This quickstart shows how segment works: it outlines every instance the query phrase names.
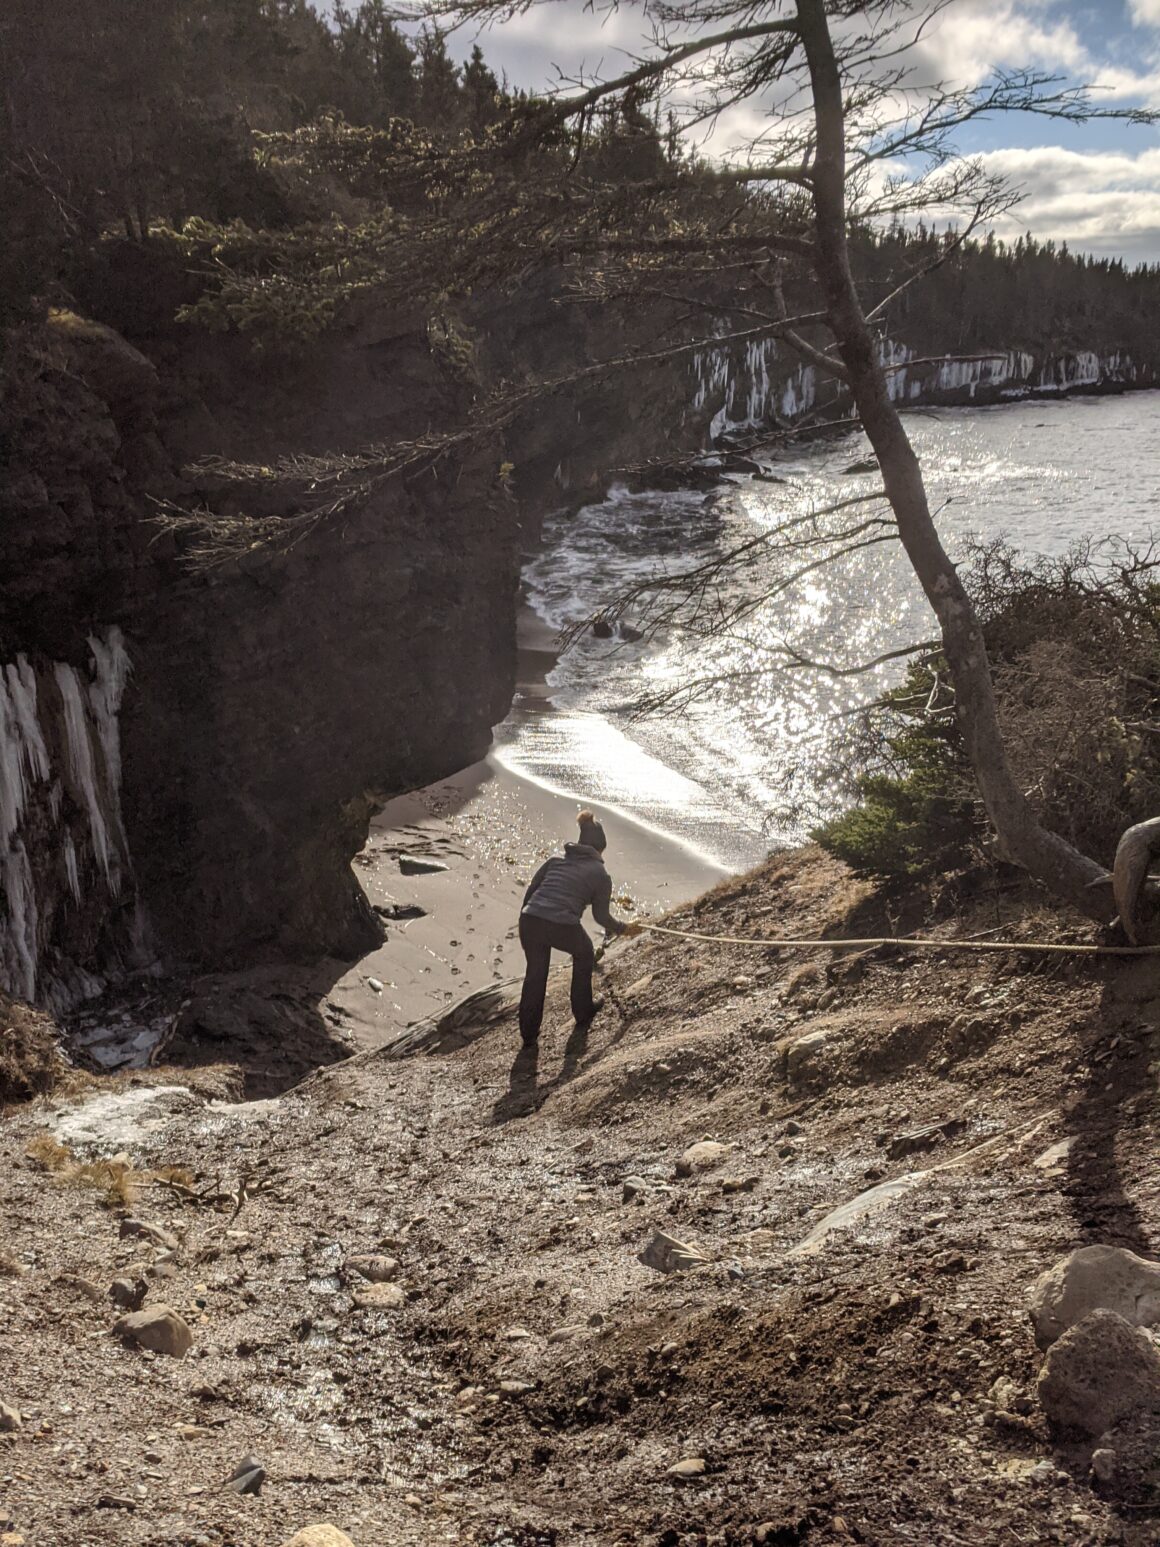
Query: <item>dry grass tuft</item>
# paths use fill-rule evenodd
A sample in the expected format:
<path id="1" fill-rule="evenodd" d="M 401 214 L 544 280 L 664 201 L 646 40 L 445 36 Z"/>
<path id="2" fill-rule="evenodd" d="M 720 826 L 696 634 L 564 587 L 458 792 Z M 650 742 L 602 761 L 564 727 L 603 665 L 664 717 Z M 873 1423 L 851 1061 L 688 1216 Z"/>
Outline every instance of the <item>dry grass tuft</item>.
<path id="1" fill-rule="evenodd" d="M 179 1189 L 192 1190 L 196 1183 L 195 1173 L 185 1166 L 165 1166 L 152 1170 L 136 1170 L 127 1162 L 115 1160 L 78 1161 L 69 1148 L 45 1132 L 32 1138 L 26 1149 L 27 1156 L 62 1186 L 90 1188 L 101 1192 L 108 1206 L 130 1207 L 135 1202 L 140 1188 L 156 1181 Z"/>
<path id="2" fill-rule="evenodd" d="M 134 1203 L 139 1185 L 149 1180 L 149 1173 L 138 1173 L 126 1162 L 114 1160 L 77 1161 L 68 1148 L 45 1133 L 32 1139 L 26 1150 L 27 1156 L 54 1178 L 58 1185 L 93 1189 L 103 1193 L 103 1201 L 112 1207 L 118 1206 L 129 1207 Z"/>
<path id="3" fill-rule="evenodd" d="M 151 1178 L 160 1182 L 172 1184 L 178 1187 L 193 1188 L 196 1183 L 196 1176 L 189 1168 L 181 1166 L 165 1166 L 156 1169 L 149 1173 Z"/>

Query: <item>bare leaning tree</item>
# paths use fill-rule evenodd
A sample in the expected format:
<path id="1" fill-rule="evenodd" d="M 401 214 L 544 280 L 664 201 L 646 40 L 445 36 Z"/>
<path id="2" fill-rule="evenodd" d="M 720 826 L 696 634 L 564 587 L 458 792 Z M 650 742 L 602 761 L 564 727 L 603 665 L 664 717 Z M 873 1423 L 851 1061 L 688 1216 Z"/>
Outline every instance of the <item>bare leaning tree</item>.
<path id="1" fill-rule="evenodd" d="M 1025 72 L 993 76 L 982 88 L 958 89 L 920 78 L 914 60 L 925 31 L 951 0 L 921 10 L 892 0 L 679 0 L 628 0 L 620 9 L 638 11 L 650 40 L 624 71 L 610 77 L 567 81 L 521 131 L 525 140 L 586 118 L 613 102 L 629 121 L 647 103 L 690 130 L 760 106 L 763 125 L 716 170 L 716 187 L 750 189 L 748 200 L 713 232 L 601 235 L 602 283 L 615 293 L 618 256 L 632 282 L 671 296 L 673 280 L 698 256 L 715 255 L 723 277 L 734 266 L 749 288 L 758 273 L 765 298 L 758 313 L 750 296 L 743 311 L 758 318 L 754 331 L 783 341 L 845 388 L 875 452 L 896 534 L 936 616 L 965 751 L 1003 852 L 1057 895 L 1097 920 L 1110 915 L 1105 868 L 1040 824 L 1011 770 L 1000 729 L 990 663 L 978 618 L 933 519 L 920 465 L 892 396 L 872 311 L 864 304 L 851 267 L 850 237 L 856 227 L 929 212 L 957 222 L 961 240 L 1011 205 L 1017 197 L 977 161 L 954 155 L 954 133 L 978 117 L 1026 111 L 1079 123 L 1098 116 L 1147 121 L 1147 114 L 1095 107 L 1088 93 L 1048 76 Z M 452 25 L 501 23 L 551 0 L 437 0 L 398 11 Z M 1153 832 L 1127 835 L 1116 899 L 1132 936 Z M 819 299 L 791 315 L 784 296 L 805 277 Z M 902 287 L 922 277 L 912 273 L 899 278 Z"/>

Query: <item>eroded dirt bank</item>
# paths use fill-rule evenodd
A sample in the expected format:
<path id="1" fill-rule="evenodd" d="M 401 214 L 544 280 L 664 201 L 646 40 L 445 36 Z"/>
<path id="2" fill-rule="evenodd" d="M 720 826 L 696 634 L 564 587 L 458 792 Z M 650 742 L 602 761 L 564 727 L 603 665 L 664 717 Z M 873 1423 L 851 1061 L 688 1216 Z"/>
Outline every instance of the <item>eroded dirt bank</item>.
<path id="1" fill-rule="evenodd" d="M 391 1544 L 692 1543 L 1156 1543 L 1160 1516 L 1093 1489 L 1082 1453 L 1054 1443 L 1033 1394 L 1039 1355 L 1025 1309 L 1034 1279 L 1076 1244 L 1107 1241 L 1151 1255 L 1160 1227 L 1160 1176 L 1155 1165 L 1160 1009 L 1155 962 L 1037 963 L 1027 956 L 794 956 L 651 938 L 618 948 L 605 964 L 608 1005 L 585 1038 L 571 1033 L 563 981 L 555 980 L 539 1058 L 518 1054 L 512 1015 L 402 1059 L 379 1052 L 327 1070 L 273 1103 L 232 1104 L 229 1072 L 173 1070 L 101 1084 L 95 1098 L 11 1111 L 0 1129 L 0 1399 L 22 1414 L 21 1427 L 0 1435 L 0 1516 L 25 1547 L 273 1547 L 310 1522 L 332 1520 L 360 1547 Z M 730 883 L 678 916 L 686 927 L 721 933 L 858 932 L 884 921 L 876 903 L 829 861 L 809 852 Z M 121 1345 L 108 1292 L 115 1277 L 188 1321 L 194 1346 L 181 1360 Z M 1040 936 L 1058 924 L 989 901 L 958 917 L 952 931 Z M 667 1275 L 637 1260 L 659 1229 L 701 1249 L 705 1265 Z M 842 1228 L 813 1234 L 831 1210 L 879 1183 L 910 1178 Z M 114 1170 L 75 1172 L 70 1164 L 121 1155 L 144 1175 L 128 1200 Z M 267 1474 L 256 1497 L 221 1487 L 247 1455 Z M 705 1138 L 730 1146 L 687 1175 L 676 1174 L 683 1151 Z M 353 1264 L 371 1254 L 396 1260 L 378 1289 Z M 125 1231 L 124 1216 L 173 1233 L 176 1247 Z"/>

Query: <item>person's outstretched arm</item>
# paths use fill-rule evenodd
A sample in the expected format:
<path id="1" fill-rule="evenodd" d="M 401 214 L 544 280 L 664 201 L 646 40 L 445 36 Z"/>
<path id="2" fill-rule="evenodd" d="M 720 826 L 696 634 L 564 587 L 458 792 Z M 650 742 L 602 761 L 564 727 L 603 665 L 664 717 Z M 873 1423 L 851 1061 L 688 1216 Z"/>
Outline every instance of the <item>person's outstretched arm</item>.
<path id="1" fill-rule="evenodd" d="M 591 903 L 593 919 L 608 933 L 618 935 L 622 934 L 628 926 L 626 921 L 619 920 L 612 915 L 610 908 L 612 889 L 611 877 L 606 874 L 599 882 Z"/>

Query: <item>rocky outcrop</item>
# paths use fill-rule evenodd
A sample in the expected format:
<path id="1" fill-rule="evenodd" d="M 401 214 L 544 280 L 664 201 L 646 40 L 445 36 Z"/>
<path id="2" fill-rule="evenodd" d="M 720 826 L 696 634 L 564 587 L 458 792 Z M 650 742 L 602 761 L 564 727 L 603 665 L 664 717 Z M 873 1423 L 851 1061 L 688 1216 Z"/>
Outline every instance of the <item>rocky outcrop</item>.
<path id="1" fill-rule="evenodd" d="M 61 1008 L 153 955 L 220 967 L 268 950 L 302 956 L 353 955 L 381 939 L 381 929 L 349 871 L 377 802 L 457 770 L 483 754 L 508 705 L 514 671 L 513 611 L 518 578 L 514 514 L 499 472 L 499 448 L 486 444 L 376 484 L 348 510 L 295 529 L 291 539 L 233 552 L 191 569 L 179 538 L 156 525 L 159 500 L 243 515 L 287 516 L 302 508 L 309 481 L 277 478 L 247 506 L 224 480 L 187 472 L 191 458 L 228 456 L 256 463 L 416 434 L 463 411 L 471 386 L 446 370 L 416 320 L 364 317 L 307 360 L 267 362 L 236 340 L 193 340 L 179 358 L 171 341 L 143 332 L 132 346 L 111 329 L 58 313 L 44 331 L 26 334 L 11 357 L 0 563 L 0 989 Z"/>
<path id="2" fill-rule="evenodd" d="M 1028 1306 L 1038 1348 L 1046 1351 L 1063 1333 L 1096 1309 L 1112 1311 L 1134 1326 L 1151 1326 L 1160 1321 L 1160 1266 L 1124 1248 L 1098 1244 L 1079 1248 L 1038 1278 Z"/>

